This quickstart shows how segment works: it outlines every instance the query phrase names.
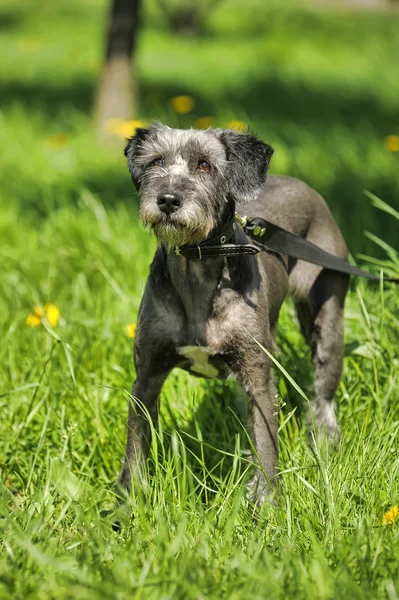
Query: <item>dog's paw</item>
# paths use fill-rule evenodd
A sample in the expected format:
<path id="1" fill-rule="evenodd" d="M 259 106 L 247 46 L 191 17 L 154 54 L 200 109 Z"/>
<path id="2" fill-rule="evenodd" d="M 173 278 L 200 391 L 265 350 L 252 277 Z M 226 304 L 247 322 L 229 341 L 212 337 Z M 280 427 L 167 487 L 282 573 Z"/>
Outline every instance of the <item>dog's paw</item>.
<path id="1" fill-rule="evenodd" d="M 259 508 L 266 502 L 274 506 L 278 506 L 275 497 L 275 488 L 269 484 L 263 474 L 257 472 L 252 478 L 249 482 L 247 486 L 248 494 L 249 499 Z"/>
<path id="2" fill-rule="evenodd" d="M 117 510 L 113 509 L 115 510 L 103 510 L 100 512 L 100 516 L 103 521 L 108 521 L 112 529 L 117 532 L 120 532 L 122 528 L 122 523 L 117 514 Z"/>
<path id="3" fill-rule="evenodd" d="M 126 528 L 130 526 L 134 518 L 134 515 L 130 505 L 127 502 L 123 503 L 119 499 L 114 508 L 109 510 L 103 510 L 99 513 L 103 521 L 107 521 L 111 527 L 113 531 L 119 533 Z"/>
<path id="4" fill-rule="evenodd" d="M 334 401 L 321 401 L 317 400 L 313 405 L 311 409 L 312 413 L 308 415 L 308 420 L 310 428 L 314 433 L 317 439 L 326 439 L 334 445 L 338 444 L 340 436 L 340 430 L 336 415 L 336 406 Z"/>

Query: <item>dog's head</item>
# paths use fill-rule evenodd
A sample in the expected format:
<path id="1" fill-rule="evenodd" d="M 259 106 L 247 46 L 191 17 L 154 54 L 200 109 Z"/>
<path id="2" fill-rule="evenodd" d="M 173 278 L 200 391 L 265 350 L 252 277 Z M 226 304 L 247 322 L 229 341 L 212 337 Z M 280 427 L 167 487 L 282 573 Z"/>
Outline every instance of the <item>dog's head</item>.
<path id="1" fill-rule="evenodd" d="M 159 242 L 170 248 L 176 245 L 197 243 L 206 238 L 219 222 L 230 193 L 238 204 L 256 198 L 265 181 L 267 170 L 273 150 L 253 135 L 226 130 L 188 130 L 172 129 L 159 123 L 147 129 L 137 129 L 135 135 L 128 142 L 125 152 L 133 182 L 141 194 L 140 220 L 154 230 Z"/>

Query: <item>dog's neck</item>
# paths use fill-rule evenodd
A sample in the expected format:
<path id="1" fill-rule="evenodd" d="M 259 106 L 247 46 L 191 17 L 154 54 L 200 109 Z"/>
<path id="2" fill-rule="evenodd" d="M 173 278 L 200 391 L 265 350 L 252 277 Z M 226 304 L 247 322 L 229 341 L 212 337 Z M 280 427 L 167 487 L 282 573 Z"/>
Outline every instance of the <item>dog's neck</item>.
<path id="1" fill-rule="evenodd" d="M 168 275 L 172 284 L 182 303 L 187 316 L 188 326 L 196 338 L 196 332 L 200 331 L 210 316 L 215 295 L 222 282 L 223 272 L 227 267 L 227 260 L 222 256 L 216 256 L 207 260 L 191 260 L 173 252 L 167 253 L 166 259 Z M 218 226 L 213 230 L 205 241 L 215 239 L 221 230 L 223 234 L 227 220 L 231 222 L 231 213 L 234 217 L 235 204 L 233 200 L 229 200 Z M 202 343 L 199 339 L 196 343 Z"/>
<path id="2" fill-rule="evenodd" d="M 187 316 L 188 326 L 192 331 L 199 331 L 206 322 L 211 314 L 213 302 L 218 289 L 221 284 L 224 269 L 226 268 L 226 259 L 223 257 L 216 257 L 211 260 L 203 261 L 193 261 L 182 256 L 177 256 L 173 253 L 168 253 L 166 261 L 169 278 L 181 301 Z M 196 340 L 198 344 L 201 340 Z"/>
<path id="3" fill-rule="evenodd" d="M 235 200 L 230 196 L 228 196 L 221 216 L 218 221 L 218 223 L 212 230 L 206 238 L 190 244 L 175 246 L 175 253 L 189 259 L 195 260 L 212 259 L 217 256 L 228 256 L 231 251 L 231 244 L 234 240 L 237 227 L 235 208 Z"/>

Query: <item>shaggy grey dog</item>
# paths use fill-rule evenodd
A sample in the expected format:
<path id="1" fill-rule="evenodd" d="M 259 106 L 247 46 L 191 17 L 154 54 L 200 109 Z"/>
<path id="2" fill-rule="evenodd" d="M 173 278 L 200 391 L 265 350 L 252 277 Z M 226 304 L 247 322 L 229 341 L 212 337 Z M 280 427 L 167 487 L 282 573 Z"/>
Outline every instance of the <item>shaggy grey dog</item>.
<path id="1" fill-rule="evenodd" d="M 225 130 L 179 130 L 156 124 L 147 129 L 138 129 L 125 150 L 132 179 L 141 196 L 140 220 L 153 230 L 159 242 L 140 308 L 134 350 L 136 374 L 132 395 L 137 401 L 129 405 L 128 434 L 125 462 L 120 481 L 121 487 L 129 489 L 133 475 L 138 474 L 149 450 L 150 432 L 146 413 L 157 423 L 160 390 L 171 369 L 179 367 L 201 376 L 222 378 L 234 376 L 248 396 L 249 429 L 259 466 L 250 485 L 251 498 L 261 505 L 272 489 L 277 476 L 277 412 L 270 360 L 254 339 L 272 353 L 274 348 L 274 338 L 280 307 L 288 290 L 293 295 L 304 335 L 311 347 L 315 369 L 314 417 L 317 427 L 333 438 L 338 434 L 334 396 L 340 378 L 343 354 L 343 308 L 349 276 L 271 252 L 262 252 L 256 256 L 218 256 L 201 260 L 191 260 L 179 254 L 175 247 L 200 243 L 217 235 L 226 222 L 233 198 L 239 213 L 263 217 L 340 257 L 347 258 L 347 248 L 340 232 L 324 200 L 304 183 L 293 178 L 272 176 L 265 180 L 273 149 L 253 135 Z M 245 243 L 247 238 L 239 225 L 233 224 L 232 242 Z"/>

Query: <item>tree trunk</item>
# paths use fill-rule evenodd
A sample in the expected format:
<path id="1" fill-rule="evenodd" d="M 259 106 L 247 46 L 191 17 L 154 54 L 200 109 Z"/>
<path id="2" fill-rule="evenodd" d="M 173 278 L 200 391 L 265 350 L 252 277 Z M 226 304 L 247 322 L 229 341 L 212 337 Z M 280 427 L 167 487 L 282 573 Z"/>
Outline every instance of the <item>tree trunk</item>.
<path id="1" fill-rule="evenodd" d="M 105 62 L 97 90 L 95 104 L 95 117 L 99 131 L 104 131 L 105 122 L 114 117 L 128 121 L 135 112 L 136 96 L 136 84 L 134 56 L 140 5 L 140 0 L 112 0 L 109 18 Z"/>

